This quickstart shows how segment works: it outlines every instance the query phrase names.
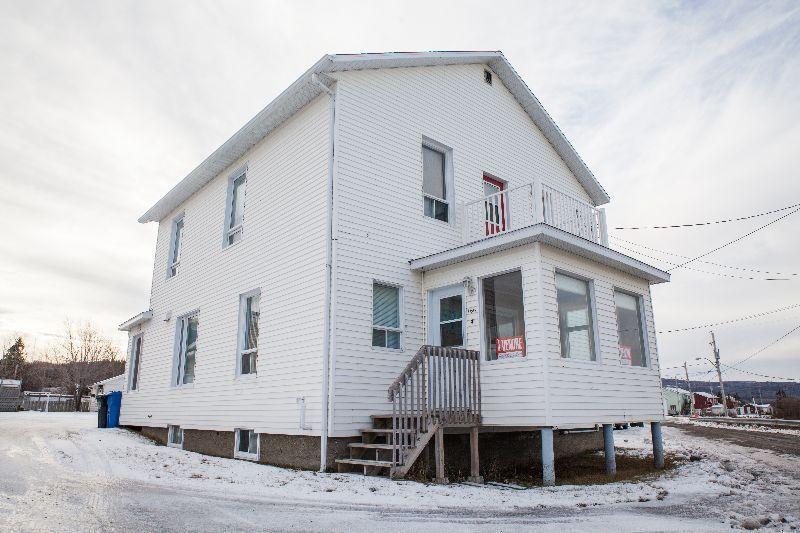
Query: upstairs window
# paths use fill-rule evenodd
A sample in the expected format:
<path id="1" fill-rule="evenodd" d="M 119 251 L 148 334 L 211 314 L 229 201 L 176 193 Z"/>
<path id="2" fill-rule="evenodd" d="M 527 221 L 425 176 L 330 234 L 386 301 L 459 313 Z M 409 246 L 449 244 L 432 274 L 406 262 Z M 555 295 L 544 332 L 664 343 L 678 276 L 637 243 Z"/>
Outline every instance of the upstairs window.
<path id="1" fill-rule="evenodd" d="M 259 460 L 259 436 L 251 429 L 236 429 L 235 441 L 235 450 L 234 457 L 243 459 L 254 460 Z"/>
<path id="2" fill-rule="evenodd" d="M 618 290 L 614 290 L 618 331 L 620 358 L 620 363 L 624 365 L 639 366 L 643 367 L 647 366 L 645 344 L 644 327 L 644 316 L 642 312 L 641 297 Z"/>
<path id="3" fill-rule="evenodd" d="M 143 336 L 140 334 L 133 337 L 131 347 L 130 361 L 128 366 L 129 374 L 129 378 L 128 391 L 138 390 L 139 374 L 140 362 Z"/>
<path id="4" fill-rule="evenodd" d="M 449 220 L 449 211 L 447 177 L 447 154 L 443 151 L 430 146 L 423 146 L 423 182 L 424 212 L 425 216 L 446 222 Z"/>
<path id="5" fill-rule="evenodd" d="M 178 386 L 194 383 L 198 332 L 198 315 L 191 315 L 179 319 L 177 326 L 177 343 L 178 353 L 176 359 L 175 385 Z"/>
<path id="6" fill-rule="evenodd" d="M 172 277 L 177 274 L 180 261 L 183 237 L 184 219 L 182 214 L 173 221 L 168 272 L 168 277 Z"/>
<path id="7" fill-rule="evenodd" d="M 242 172 L 230 181 L 228 199 L 225 244 L 230 245 L 235 243 L 242 239 L 243 225 L 243 218 L 245 202 L 246 180 L 246 173 Z"/>
<path id="8" fill-rule="evenodd" d="M 400 288 L 383 284 L 373 283 L 373 313 L 372 346 L 376 347 L 394 349 L 401 349 L 400 306 Z"/>
<path id="9" fill-rule="evenodd" d="M 591 361 L 596 361 L 594 341 L 594 334 L 590 285 L 588 281 L 557 273 L 556 277 L 557 297 L 562 358 Z"/>
<path id="10" fill-rule="evenodd" d="M 241 296 L 240 303 L 240 317 L 239 321 L 240 325 L 239 338 L 239 373 L 243 375 L 246 374 L 255 374 L 257 369 L 259 324 L 260 308 L 260 294 L 257 292 Z"/>

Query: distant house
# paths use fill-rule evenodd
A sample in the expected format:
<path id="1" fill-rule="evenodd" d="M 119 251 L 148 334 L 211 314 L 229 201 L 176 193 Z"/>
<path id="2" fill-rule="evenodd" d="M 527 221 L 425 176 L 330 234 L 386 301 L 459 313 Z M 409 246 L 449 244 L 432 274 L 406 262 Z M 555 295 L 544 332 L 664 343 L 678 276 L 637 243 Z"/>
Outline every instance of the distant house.
<path id="1" fill-rule="evenodd" d="M 683 389 L 675 387 L 665 387 L 663 390 L 664 405 L 665 415 L 672 415 L 689 414 L 691 402 L 692 402 L 692 393 Z"/>
<path id="2" fill-rule="evenodd" d="M 22 402 L 21 383 L 21 380 L 4 379 L 0 379 L 0 412 L 6 412 L 17 411 Z"/>
<path id="3" fill-rule="evenodd" d="M 759 404 L 752 402 L 743 405 L 738 409 L 740 412 L 740 416 L 750 417 L 769 416 L 773 415 L 773 407 L 769 404 Z"/>
<path id="4" fill-rule="evenodd" d="M 704 413 L 711 413 L 712 407 L 720 402 L 716 395 L 710 393 L 700 392 L 694 392 L 694 409 L 700 411 Z"/>
<path id="5" fill-rule="evenodd" d="M 117 391 L 123 391 L 125 384 L 125 374 L 111 377 L 93 384 L 90 390 L 90 398 L 89 411 L 97 411 L 97 396 L 106 394 Z"/>

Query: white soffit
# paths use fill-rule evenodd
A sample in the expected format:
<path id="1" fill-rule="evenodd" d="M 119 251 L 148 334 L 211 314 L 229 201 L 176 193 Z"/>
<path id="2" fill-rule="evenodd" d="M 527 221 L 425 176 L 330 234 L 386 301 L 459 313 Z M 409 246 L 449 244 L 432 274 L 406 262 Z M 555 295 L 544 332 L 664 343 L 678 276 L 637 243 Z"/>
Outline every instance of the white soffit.
<path id="1" fill-rule="evenodd" d="M 369 54 L 347 54 L 325 55 L 208 157 L 138 219 L 140 223 L 160 221 L 196 192 L 238 160 L 266 136 L 323 92 L 313 80 L 314 73 L 318 75 L 326 85 L 330 86 L 336 81 L 323 74 L 352 70 L 452 65 L 463 64 L 487 64 L 507 87 L 589 194 L 596 205 L 608 203 L 610 198 L 564 135 L 523 80 L 499 51 L 479 52 L 400 52 Z"/>

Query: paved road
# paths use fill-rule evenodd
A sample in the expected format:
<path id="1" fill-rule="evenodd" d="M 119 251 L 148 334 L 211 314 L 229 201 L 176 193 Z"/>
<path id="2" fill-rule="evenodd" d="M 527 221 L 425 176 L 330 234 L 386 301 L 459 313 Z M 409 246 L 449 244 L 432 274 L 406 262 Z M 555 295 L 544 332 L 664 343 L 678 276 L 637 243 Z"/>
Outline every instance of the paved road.
<path id="1" fill-rule="evenodd" d="M 741 446 L 761 450 L 767 450 L 783 454 L 800 457 L 800 436 L 791 434 L 762 432 L 740 428 L 721 428 L 690 424 L 672 424 L 668 423 L 664 425 L 677 428 L 691 435 L 716 440 L 721 440 Z"/>

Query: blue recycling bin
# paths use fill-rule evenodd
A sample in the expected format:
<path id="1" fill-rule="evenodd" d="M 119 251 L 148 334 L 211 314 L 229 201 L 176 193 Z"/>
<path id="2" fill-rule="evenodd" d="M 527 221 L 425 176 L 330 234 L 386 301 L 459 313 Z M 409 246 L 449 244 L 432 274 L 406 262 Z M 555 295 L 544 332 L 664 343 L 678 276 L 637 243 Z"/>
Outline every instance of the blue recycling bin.
<path id="1" fill-rule="evenodd" d="M 106 395 L 107 399 L 107 428 L 113 428 L 118 427 L 120 415 L 122 394 L 119 390 Z"/>

